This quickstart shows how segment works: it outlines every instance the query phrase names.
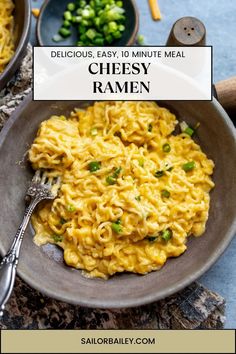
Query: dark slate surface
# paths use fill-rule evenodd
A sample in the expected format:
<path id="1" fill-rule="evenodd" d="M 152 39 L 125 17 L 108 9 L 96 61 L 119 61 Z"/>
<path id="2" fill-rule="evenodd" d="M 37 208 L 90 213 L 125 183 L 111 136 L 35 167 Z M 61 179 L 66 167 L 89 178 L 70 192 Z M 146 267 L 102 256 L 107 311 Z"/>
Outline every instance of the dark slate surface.
<path id="1" fill-rule="evenodd" d="M 194 283 L 181 292 L 164 300 L 147 305 L 129 309 L 111 310 L 85 308 L 68 304 L 51 299 L 32 289 L 18 277 L 16 283 L 14 291 L 6 307 L 4 316 L 0 322 L 0 329 L 109 329 L 219 329 L 223 328 L 224 319 L 224 299 L 220 296 L 197 283 Z"/>

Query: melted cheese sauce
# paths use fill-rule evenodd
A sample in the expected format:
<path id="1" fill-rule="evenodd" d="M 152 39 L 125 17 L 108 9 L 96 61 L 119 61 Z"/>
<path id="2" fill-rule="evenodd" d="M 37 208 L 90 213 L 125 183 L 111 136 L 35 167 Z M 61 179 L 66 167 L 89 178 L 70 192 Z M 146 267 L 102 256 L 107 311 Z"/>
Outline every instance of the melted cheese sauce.
<path id="1" fill-rule="evenodd" d="M 211 176 L 213 172 L 214 164 L 202 151 L 199 145 L 187 134 L 172 135 L 178 122 L 174 114 L 152 102 L 98 102 L 84 110 L 76 110 L 67 118 L 63 116 L 54 116 L 41 124 L 38 134 L 29 151 L 29 157 L 34 169 L 47 169 L 49 176 L 61 176 L 62 182 L 60 191 L 55 201 L 42 203 L 33 216 L 33 225 L 36 232 L 35 239 L 36 244 L 56 243 L 63 248 L 65 261 L 68 265 L 85 271 L 88 276 L 107 278 L 117 272 L 132 272 L 142 274 L 161 268 L 169 257 L 179 257 L 186 249 L 186 242 L 189 235 L 199 236 L 204 233 L 208 215 L 210 199 L 209 192 L 214 186 Z M 182 167 L 189 162 L 195 167 L 187 171 Z"/>

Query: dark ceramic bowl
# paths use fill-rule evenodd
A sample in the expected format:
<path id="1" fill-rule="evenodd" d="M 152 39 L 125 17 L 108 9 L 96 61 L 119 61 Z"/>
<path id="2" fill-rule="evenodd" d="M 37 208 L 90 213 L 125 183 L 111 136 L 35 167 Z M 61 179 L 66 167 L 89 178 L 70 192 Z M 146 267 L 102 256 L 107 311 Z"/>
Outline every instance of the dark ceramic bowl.
<path id="1" fill-rule="evenodd" d="M 31 9 L 30 0 L 14 0 L 15 8 L 14 12 L 15 26 L 16 39 L 15 48 L 15 53 L 11 60 L 7 66 L 2 74 L 0 74 L 0 90 L 4 88 L 4 87 L 14 74 L 20 65 L 23 57 L 25 53 L 30 34 L 31 14 Z"/>
<path id="2" fill-rule="evenodd" d="M 53 36 L 58 33 L 62 23 L 62 17 L 68 3 L 72 1 L 68 0 L 46 0 L 41 9 L 39 18 L 37 24 L 37 38 L 40 46 L 72 46 L 76 45 L 77 39 L 77 35 L 76 30 L 77 29 L 73 28 L 71 36 L 63 41 L 58 43 L 54 42 L 52 39 Z M 139 23 L 139 17 L 137 8 L 134 0 L 123 0 L 124 7 L 126 11 L 126 24 L 125 22 L 126 29 L 120 39 L 112 43 L 112 46 L 126 46 L 134 44 L 136 36 L 138 31 Z"/>
<path id="3" fill-rule="evenodd" d="M 197 139 L 203 150 L 215 163 L 214 179 L 215 187 L 212 192 L 209 216 L 205 234 L 199 238 L 191 237 L 187 244 L 188 250 L 178 258 L 169 259 L 162 269 L 145 275 L 127 274 L 116 275 L 106 281 L 99 279 L 89 279 L 82 276 L 81 271 L 70 268 L 63 263 L 62 251 L 54 245 L 39 247 L 33 243 L 33 229 L 29 227 L 24 237 L 18 270 L 19 275 L 31 286 L 49 296 L 67 302 L 84 306 L 106 308 L 130 307 L 145 304 L 168 296 L 184 288 L 203 274 L 220 256 L 229 244 L 234 234 L 236 227 L 236 188 L 235 171 L 234 167 L 236 163 L 236 134 L 232 123 L 227 115 L 218 102 L 214 100 L 213 102 L 182 101 L 164 101 L 160 104 L 166 106 L 178 116 L 193 126 L 200 121 Z M 35 101 L 29 96 L 14 113 L 7 123 L 0 135 L 0 188 L 1 202 L 0 223 L 1 227 L 0 246 L 0 254 L 5 254 L 11 243 L 22 218 L 24 210 L 24 197 L 29 182 L 32 177 L 32 171 L 23 157 L 34 139 L 40 123 L 54 114 L 67 114 L 75 107 L 80 107 L 89 103 L 74 101 Z"/>

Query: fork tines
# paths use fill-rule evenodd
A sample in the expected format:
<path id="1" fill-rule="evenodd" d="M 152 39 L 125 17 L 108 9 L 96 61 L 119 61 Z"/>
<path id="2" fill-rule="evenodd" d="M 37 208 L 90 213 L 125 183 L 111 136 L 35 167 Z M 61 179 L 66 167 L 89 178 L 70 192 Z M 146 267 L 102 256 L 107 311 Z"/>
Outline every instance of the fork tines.
<path id="1" fill-rule="evenodd" d="M 47 171 L 45 171 L 38 169 L 40 170 L 36 170 L 35 174 L 32 180 L 33 183 L 39 183 L 44 185 L 48 185 L 50 188 L 53 185 L 60 185 L 61 181 L 61 177 L 60 176 L 56 177 L 49 177 Z"/>
<path id="2" fill-rule="evenodd" d="M 55 199 L 58 193 L 61 183 L 61 178 L 60 176 L 56 177 L 49 177 L 47 173 L 47 171 L 45 171 L 38 169 L 40 170 L 36 170 L 35 174 L 32 180 L 26 195 L 31 197 L 32 198 L 40 198 L 40 200 L 47 199 Z"/>

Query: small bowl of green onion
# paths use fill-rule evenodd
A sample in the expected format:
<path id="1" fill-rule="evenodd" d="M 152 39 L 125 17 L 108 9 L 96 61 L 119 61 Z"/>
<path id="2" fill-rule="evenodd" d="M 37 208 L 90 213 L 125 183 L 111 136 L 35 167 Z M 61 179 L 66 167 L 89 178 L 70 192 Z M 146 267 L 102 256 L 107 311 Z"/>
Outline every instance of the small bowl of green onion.
<path id="1" fill-rule="evenodd" d="M 42 46 L 126 46 L 134 44 L 138 30 L 139 20 L 138 12 L 134 0 L 67 0 L 63 1 L 53 0 L 46 0 L 41 10 L 37 26 L 37 34 L 38 42 Z"/>

